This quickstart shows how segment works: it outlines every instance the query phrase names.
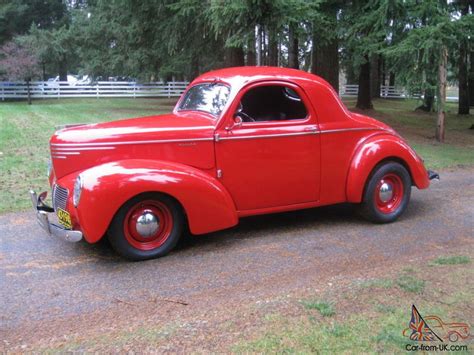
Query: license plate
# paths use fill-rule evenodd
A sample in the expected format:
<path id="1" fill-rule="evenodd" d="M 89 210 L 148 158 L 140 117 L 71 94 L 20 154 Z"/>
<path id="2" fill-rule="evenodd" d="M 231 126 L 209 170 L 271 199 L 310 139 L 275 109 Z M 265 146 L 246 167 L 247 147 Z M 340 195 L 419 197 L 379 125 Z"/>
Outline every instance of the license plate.
<path id="1" fill-rule="evenodd" d="M 60 224 L 64 226 L 66 228 L 70 229 L 72 228 L 72 224 L 71 219 L 69 212 L 63 210 L 59 208 L 58 207 L 57 213 L 58 219 Z"/>

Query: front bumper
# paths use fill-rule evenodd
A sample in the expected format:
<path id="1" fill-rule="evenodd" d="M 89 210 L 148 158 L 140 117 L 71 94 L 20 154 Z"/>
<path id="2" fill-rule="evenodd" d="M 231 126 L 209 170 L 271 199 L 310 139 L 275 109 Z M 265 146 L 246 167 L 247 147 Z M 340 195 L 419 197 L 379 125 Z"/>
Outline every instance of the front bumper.
<path id="1" fill-rule="evenodd" d="M 427 171 L 427 172 L 429 180 L 438 180 L 439 182 L 440 178 L 440 177 L 438 173 L 434 171 L 430 170 Z"/>
<path id="2" fill-rule="evenodd" d="M 38 224 L 49 234 L 69 242 L 78 242 L 84 237 L 81 231 L 74 230 L 70 230 L 49 222 L 48 213 L 54 212 L 53 208 L 48 206 L 44 203 L 45 193 L 38 195 L 32 190 L 30 190 L 30 195 L 32 202 L 34 211 L 35 211 Z"/>

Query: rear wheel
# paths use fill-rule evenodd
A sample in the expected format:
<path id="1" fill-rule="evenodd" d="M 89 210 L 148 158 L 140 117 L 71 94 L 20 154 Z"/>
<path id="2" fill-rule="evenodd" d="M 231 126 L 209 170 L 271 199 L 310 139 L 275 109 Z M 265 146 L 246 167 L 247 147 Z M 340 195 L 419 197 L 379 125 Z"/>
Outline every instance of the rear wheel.
<path id="1" fill-rule="evenodd" d="M 184 218 L 180 205 L 172 198 L 166 195 L 158 193 L 147 193 L 136 196 L 122 206 L 114 217 L 108 231 L 108 237 L 112 246 L 118 253 L 127 258 L 133 260 L 142 260 L 164 256 L 174 248 L 181 236 L 183 230 Z"/>
<path id="2" fill-rule="evenodd" d="M 376 223 L 387 223 L 395 221 L 404 211 L 408 205 L 411 193 L 411 179 L 409 174 L 404 166 L 396 162 L 387 162 L 377 166 L 368 181 L 365 190 L 362 202 L 360 206 L 360 214 L 365 218 Z"/>

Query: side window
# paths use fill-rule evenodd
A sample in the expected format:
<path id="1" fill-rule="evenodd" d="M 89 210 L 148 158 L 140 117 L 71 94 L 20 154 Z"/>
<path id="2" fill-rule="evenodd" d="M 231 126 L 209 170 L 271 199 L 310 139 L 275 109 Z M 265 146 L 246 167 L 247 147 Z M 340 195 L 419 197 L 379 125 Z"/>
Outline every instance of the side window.
<path id="1" fill-rule="evenodd" d="M 256 122 L 275 121 L 305 119 L 307 115 L 307 111 L 305 106 L 298 93 L 289 87 L 277 85 L 269 85 L 254 88 L 245 93 L 241 100 L 237 114 L 241 117 L 244 122 Z"/>

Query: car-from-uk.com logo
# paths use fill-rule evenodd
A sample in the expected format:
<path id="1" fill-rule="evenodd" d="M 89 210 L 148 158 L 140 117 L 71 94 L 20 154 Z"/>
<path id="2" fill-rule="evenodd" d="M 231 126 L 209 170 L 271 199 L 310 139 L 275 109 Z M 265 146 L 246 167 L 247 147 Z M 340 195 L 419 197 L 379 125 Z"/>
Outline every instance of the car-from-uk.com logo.
<path id="1" fill-rule="evenodd" d="M 414 342 L 406 345 L 406 351 L 468 351 L 468 345 L 462 345 L 455 342 L 464 342 L 471 338 L 470 333 L 470 327 L 467 323 L 457 322 L 444 322 L 440 317 L 433 315 L 422 317 L 415 305 L 412 305 L 411 317 L 408 328 L 403 329 L 403 336 L 407 337 Z"/>

